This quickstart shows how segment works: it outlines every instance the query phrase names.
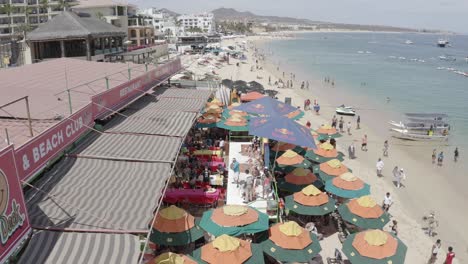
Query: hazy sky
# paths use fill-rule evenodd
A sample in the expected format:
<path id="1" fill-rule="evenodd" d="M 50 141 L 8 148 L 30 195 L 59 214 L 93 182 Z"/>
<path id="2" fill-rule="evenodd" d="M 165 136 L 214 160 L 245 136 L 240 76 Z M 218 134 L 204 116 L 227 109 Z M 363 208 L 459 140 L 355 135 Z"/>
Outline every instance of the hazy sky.
<path id="1" fill-rule="evenodd" d="M 319 1 L 309 0 L 188 0 L 128 0 L 142 7 L 164 7 L 180 13 L 194 13 L 212 10 L 221 7 L 231 7 L 243 11 L 249 11 L 261 15 L 269 15 L 288 16 L 315 20 L 348 23 L 373 24 L 419 28 L 442 29 L 468 33 L 468 0 L 392 0 L 388 1 L 378 0 L 325 0 Z"/>

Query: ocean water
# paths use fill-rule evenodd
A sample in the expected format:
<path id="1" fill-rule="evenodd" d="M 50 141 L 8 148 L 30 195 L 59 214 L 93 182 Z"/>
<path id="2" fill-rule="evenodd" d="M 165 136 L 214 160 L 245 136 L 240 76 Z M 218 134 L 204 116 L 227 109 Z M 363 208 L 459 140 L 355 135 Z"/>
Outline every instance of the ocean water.
<path id="1" fill-rule="evenodd" d="M 296 39 L 274 40 L 260 46 L 262 52 L 269 54 L 267 58 L 281 67 L 286 66 L 303 79 L 312 78 L 323 80 L 327 75 L 337 83 L 334 88 L 324 84 L 319 90 L 323 94 L 328 90 L 337 98 L 329 102 L 335 104 L 353 104 L 362 114 L 379 115 L 394 119 L 401 118 L 405 112 L 438 112 L 448 114 L 452 130 L 451 146 L 457 145 L 463 149 L 468 148 L 468 113 L 468 77 L 456 74 L 455 70 L 468 72 L 468 36 L 448 36 L 452 47 L 440 48 L 435 45 L 441 36 L 430 34 L 361 33 L 306 33 L 297 35 Z M 448 56 L 457 59 L 453 61 L 440 60 L 439 56 Z M 382 125 L 373 128 L 384 130 L 388 132 L 388 127 Z M 405 44 L 406 40 L 414 41 L 412 45 Z M 391 102 L 386 102 L 388 96 Z"/>

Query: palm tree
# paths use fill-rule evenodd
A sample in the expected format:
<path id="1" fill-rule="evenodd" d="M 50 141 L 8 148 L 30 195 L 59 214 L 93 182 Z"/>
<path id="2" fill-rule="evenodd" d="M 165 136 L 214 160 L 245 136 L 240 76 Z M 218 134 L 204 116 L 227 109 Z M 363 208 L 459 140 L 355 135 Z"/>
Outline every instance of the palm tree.
<path id="1" fill-rule="evenodd" d="M 46 10 L 46 14 L 48 15 L 49 11 L 49 4 L 48 0 L 40 0 L 40 7 Z"/>
<path id="2" fill-rule="evenodd" d="M 0 10 L 4 13 L 6 13 L 8 17 L 8 26 L 10 37 L 12 34 L 12 18 L 11 16 L 12 12 L 16 9 L 10 4 L 5 4 L 1 6 L 0 5 Z"/>

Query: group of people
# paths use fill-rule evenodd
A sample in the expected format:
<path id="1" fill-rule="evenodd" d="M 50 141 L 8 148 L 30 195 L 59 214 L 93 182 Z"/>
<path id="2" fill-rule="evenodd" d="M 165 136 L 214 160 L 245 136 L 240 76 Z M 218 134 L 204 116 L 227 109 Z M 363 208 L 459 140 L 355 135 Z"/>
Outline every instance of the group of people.
<path id="1" fill-rule="evenodd" d="M 317 114 L 315 115 L 319 115 L 320 107 L 320 106 L 317 101 L 318 100 L 314 100 L 313 109 L 313 111 Z M 311 103 L 310 99 L 306 99 L 305 101 L 304 99 L 304 111 L 311 110 L 311 106 L 310 108 Z"/>
<path id="2" fill-rule="evenodd" d="M 432 164 L 435 164 L 437 159 L 437 164 L 438 166 L 442 166 L 443 165 L 444 157 L 444 152 L 442 151 L 437 154 L 437 150 L 435 149 L 433 149 L 432 156 Z M 454 151 L 454 162 L 457 162 L 459 158 L 460 153 L 459 152 L 458 147 L 456 147 Z"/>

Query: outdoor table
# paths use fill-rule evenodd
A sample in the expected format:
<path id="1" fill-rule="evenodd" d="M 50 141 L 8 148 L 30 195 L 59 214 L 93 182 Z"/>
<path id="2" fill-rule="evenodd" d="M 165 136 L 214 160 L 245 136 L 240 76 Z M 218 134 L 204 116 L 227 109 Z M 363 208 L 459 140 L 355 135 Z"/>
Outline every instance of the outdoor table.
<path id="1" fill-rule="evenodd" d="M 212 172 L 213 170 L 213 172 L 216 171 L 218 169 L 218 165 L 222 165 L 220 166 L 224 169 L 225 167 L 225 163 L 221 161 L 211 161 L 210 163 L 209 161 L 209 166 Z"/>
<path id="2" fill-rule="evenodd" d="M 180 202 L 186 200 L 190 203 L 197 204 L 210 204 L 218 200 L 220 195 L 220 190 L 216 189 L 214 192 L 210 193 L 211 192 L 206 192 L 202 189 L 168 189 L 165 194 L 164 201 L 171 202 L 175 203 L 173 201 Z"/>

